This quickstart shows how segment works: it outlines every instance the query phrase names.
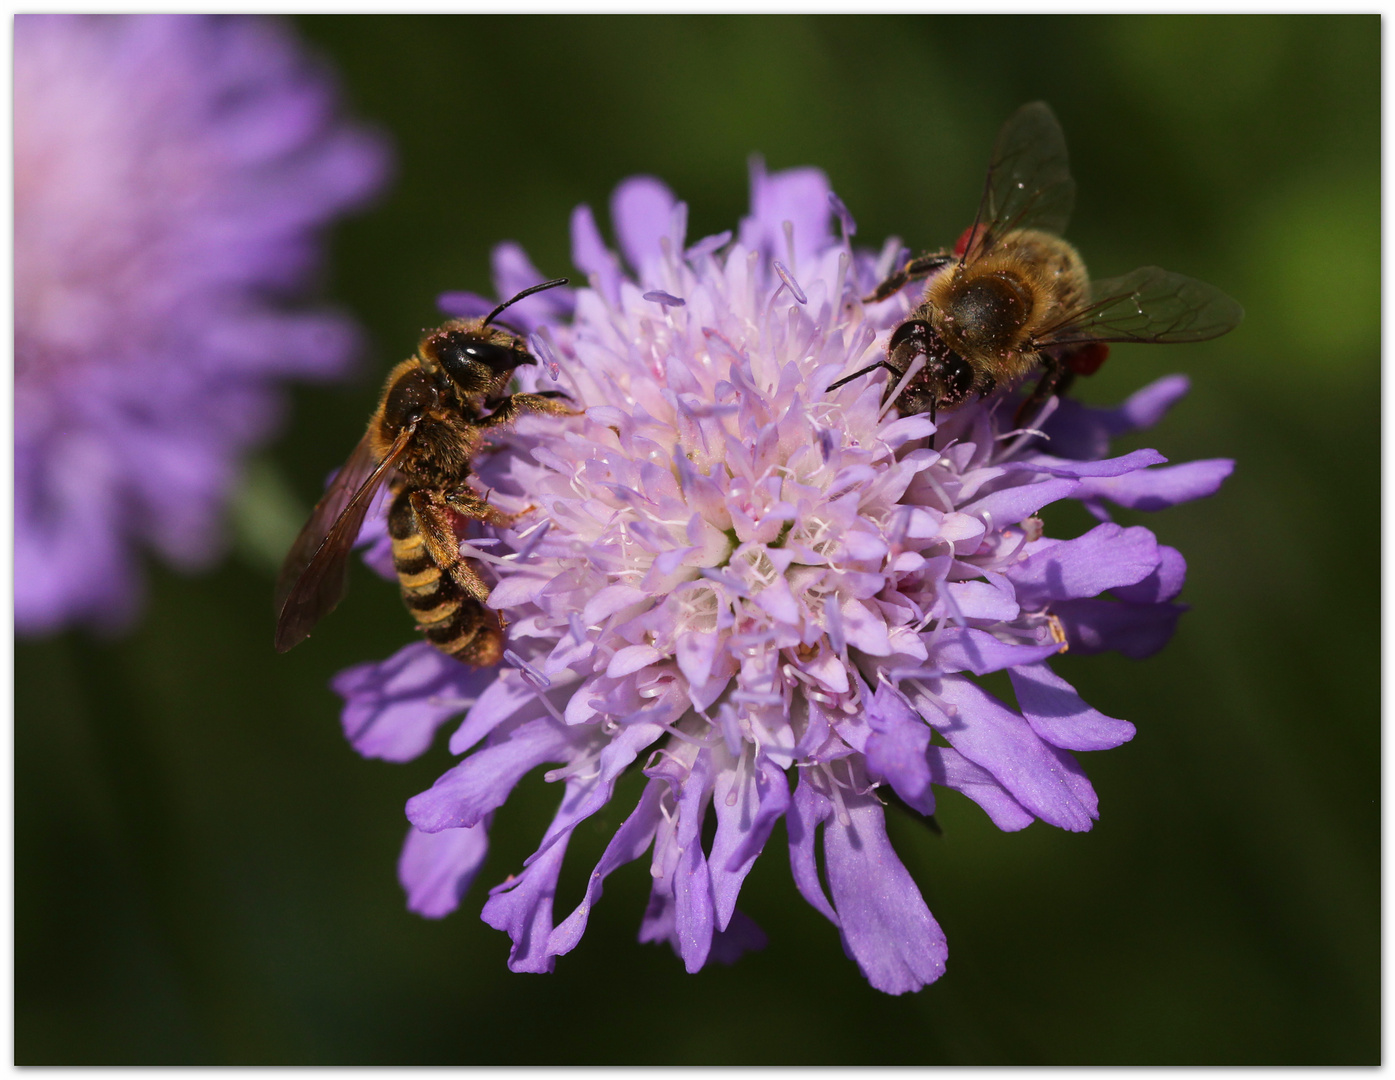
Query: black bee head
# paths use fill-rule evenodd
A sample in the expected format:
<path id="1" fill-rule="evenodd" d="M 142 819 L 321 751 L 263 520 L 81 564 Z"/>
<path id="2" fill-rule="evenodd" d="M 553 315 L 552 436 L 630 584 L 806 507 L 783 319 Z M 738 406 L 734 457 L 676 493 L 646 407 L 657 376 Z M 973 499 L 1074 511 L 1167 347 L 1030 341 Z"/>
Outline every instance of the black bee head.
<path id="1" fill-rule="evenodd" d="M 928 367 L 928 378 L 934 390 L 938 408 L 952 408 L 961 404 L 968 399 L 974 388 L 975 374 L 971 366 L 962 358 L 951 351 L 932 360 Z"/>
<path id="2" fill-rule="evenodd" d="M 927 320 L 913 319 L 900 325 L 889 340 L 888 355 L 890 363 L 904 372 L 922 355 L 925 360 L 924 366 L 903 392 L 904 404 L 903 412 L 952 408 L 963 403 L 974 390 L 975 373 L 971 365 L 950 347 Z"/>
<path id="3" fill-rule="evenodd" d="M 517 337 L 501 329 L 485 327 L 455 326 L 448 325 L 425 338 L 421 347 L 422 356 L 442 368 L 459 390 L 465 394 L 497 393 L 518 366 L 537 363 Z"/>

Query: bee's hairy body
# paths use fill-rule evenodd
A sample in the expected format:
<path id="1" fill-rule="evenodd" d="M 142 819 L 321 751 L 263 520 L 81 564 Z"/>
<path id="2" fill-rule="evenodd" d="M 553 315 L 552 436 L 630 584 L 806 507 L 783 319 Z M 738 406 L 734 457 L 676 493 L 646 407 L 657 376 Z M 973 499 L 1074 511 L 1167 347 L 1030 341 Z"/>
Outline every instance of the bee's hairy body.
<path id="1" fill-rule="evenodd" d="M 430 643 L 445 654 L 477 667 L 499 663 L 503 650 L 502 621 L 483 606 L 489 589 L 464 559 L 457 558 L 457 564 L 443 566 L 438 547 L 428 542 L 429 528 L 425 527 L 412 502 L 431 498 L 428 492 L 402 490 L 394 496 L 387 524 L 404 604 Z M 462 576 L 470 586 L 461 583 Z"/>
<path id="2" fill-rule="evenodd" d="M 1012 384 L 1037 368 L 1040 358 L 1032 343 L 1042 331 L 1089 301 L 1089 278 L 1083 261 L 1073 246 L 1059 237 L 1041 231 L 1024 229 L 1009 233 L 983 259 L 956 262 L 930 280 L 921 303 L 908 319 L 928 322 L 947 347 L 973 370 L 973 383 L 968 393 L 988 394 L 997 386 Z"/>
<path id="3" fill-rule="evenodd" d="M 828 385 L 829 392 L 881 368 L 891 376 L 886 391 L 901 415 L 936 414 L 1011 387 L 1040 368 L 1036 388 L 1019 404 L 1013 424 L 1021 429 L 1042 415 L 1049 397 L 1065 393 L 1075 376 L 1093 374 L 1108 357 L 1111 342 L 1164 344 L 1203 341 L 1220 336 L 1239 324 L 1244 310 L 1213 286 L 1154 267 L 1142 267 L 1120 278 L 1091 282 L 1076 248 L 1061 238 L 1075 197 L 1062 130 L 1048 106 L 1037 101 L 1021 107 L 1004 125 L 995 144 L 977 216 L 953 249 L 912 257 L 884 279 L 863 303 L 883 302 L 913 282 L 926 282 L 917 306 L 891 331 L 884 358 Z"/>
<path id="4" fill-rule="evenodd" d="M 524 411 L 564 414 L 571 410 L 547 395 L 521 394 L 499 397 L 517 364 L 534 362 L 514 335 L 473 320 L 453 320 L 424 338 L 415 355 L 396 366 L 388 377 L 383 398 L 370 423 L 369 436 L 379 457 L 385 456 L 406 427 L 412 427 L 412 442 L 397 461 L 387 528 L 404 603 L 429 642 L 442 652 L 474 666 L 497 665 L 503 654 L 503 620 L 484 606 L 490 590 L 471 562 L 460 555 L 459 529 L 470 519 L 503 526 L 513 521 L 467 485 L 472 463 L 490 429 L 504 425 Z M 465 340 L 477 350 L 494 350 L 508 357 L 498 373 L 482 365 L 470 369 L 450 362 L 448 349 Z"/>
<path id="5" fill-rule="evenodd" d="M 485 606 L 491 591 L 470 560 L 461 555 L 461 537 L 470 519 L 505 526 L 533 508 L 506 515 L 468 485 L 472 463 L 491 429 L 503 427 L 525 412 L 573 415 L 559 391 L 507 394 L 506 389 L 517 367 L 537 364 L 520 333 L 490 323 L 511 305 L 536 293 L 567 284 L 561 277 L 523 290 L 482 318 L 454 319 L 423 335 L 414 354 L 393 368 L 365 433 L 312 512 L 287 555 L 276 585 L 277 623 L 274 646 L 283 653 L 305 639 L 320 619 L 337 605 L 347 588 L 348 559 L 376 493 L 386 484 L 392 496 L 387 526 L 403 599 L 427 640 L 441 652 L 473 666 L 495 665 L 503 658 L 504 621 Z"/>
<path id="6" fill-rule="evenodd" d="M 370 434 L 379 457 L 385 455 L 405 426 L 415 423 L 414 441 L 397 465 L 398 472 L 416 486 L 446 488 L 461 484 L 470 471 L 470 462 L 484 439 L 476 403 L 457 393 L 447 380 L 442 380 L 440 366 L 418 355 L 401 362 L 389 373 L 383 398 L 370 424 Z"/>

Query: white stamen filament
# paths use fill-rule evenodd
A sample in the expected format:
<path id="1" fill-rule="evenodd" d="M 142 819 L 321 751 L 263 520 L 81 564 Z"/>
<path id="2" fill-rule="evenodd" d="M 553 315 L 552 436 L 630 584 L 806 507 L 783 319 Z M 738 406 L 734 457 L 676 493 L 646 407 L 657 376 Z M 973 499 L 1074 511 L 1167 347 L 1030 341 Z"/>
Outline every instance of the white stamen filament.
<path id="1" fill-rule="evenodd" d="M 902 391 L 920 371 L 926 366 L 927 358 L 924 353 L 919 353 L 907 368 L 905 373 L 896 384 L 892 392 L 883 404 L 878 414 L 879 422 L 895 407 Z"/>

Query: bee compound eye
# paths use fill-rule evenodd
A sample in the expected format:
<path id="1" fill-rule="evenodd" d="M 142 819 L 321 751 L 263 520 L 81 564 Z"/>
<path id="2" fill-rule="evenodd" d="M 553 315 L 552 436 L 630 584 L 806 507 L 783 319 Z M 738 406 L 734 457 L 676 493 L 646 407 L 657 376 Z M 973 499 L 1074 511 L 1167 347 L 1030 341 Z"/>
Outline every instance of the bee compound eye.
<path id="1" fill-rule="evenodd" d="M 974 371 L 968 363 L 956 354 L 951 353 L 933 365 L 933 373 L 937 387 L 939 404 L 949 406 L 958 405 L 964 401 L 974 389 Z"/>
<path id="2" fill-rule="evenodd" d="M 460 386 L 471 389 L 488 384 L 490 377 L 510 371 L 522 364 L 534 362 L 526 352 L 481 339 L 471 333 L 454 332 L 436 339 L 432 349 L 438 362 Z"/>
<path id="3" fill-rule="evenodd" d="M 893 333 L 888 344 L 888 353 L 894 353 L 903 346 L 910 345 L 912 355 L 928 351 L 929 341 L 932 330 L 928 323 L 922 320 L 910 320 L 901 324 Z"/>
<path id="4" fill-rule="evenodd" d="M 530 356 L 524 352 L 508 348 L 487 342 L 472 342 L 463 351 L 471 360 L 484 364 L 496 373 L 501 373 L 526 363 L 534 362 Z"/>

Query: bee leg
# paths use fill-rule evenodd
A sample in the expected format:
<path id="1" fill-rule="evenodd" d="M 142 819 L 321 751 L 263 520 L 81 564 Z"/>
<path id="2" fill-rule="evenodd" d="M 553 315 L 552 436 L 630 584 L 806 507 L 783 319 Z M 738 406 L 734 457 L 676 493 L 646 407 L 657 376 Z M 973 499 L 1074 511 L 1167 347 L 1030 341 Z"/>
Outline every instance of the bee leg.
<path id="1" fill-rule="evenodd" d="M 494 406 L 491 414 L 478 422 L 479 427 L 491 427 L 503 425 L 512 422 L 520 413 L 529 412 L 566 416 L 582 414 L 582 410 L 573 409 L 556 398 L 566 396 L 557 391 L 546 391 L 541 393 L 527 394 L 523 393 L 511 395 L 503 398 Z"/>
<path id="2" fill-rule="evenodd" d="M 535 504 L 515 513 L 505 513 L 469 488 L 463 486 L 445 494 L 444 498 L 449 507 L 458 514 L 468 519 L 478 520 L 496 526 L 510 526 L 537 508 Z"/>
<path id="3" fill-rule="evenodd" d="M 408 497 L 431 559 L 440 570 L 448 575 L 471 597 L 482 604 L 489 596 L 490 588 L 460 553 L 460 543 L 455 531 L 455 516 L 466 511 L 438 492 L 418 490 L 411 492 Z M 465 516 L 477 516 L 483 518 L 483 514 L 465 514 Z M 478 500 L 485 507 L 489 506 L 483 500 Z"/>
<path id="4" fill-rule="evenodd" d="M 439 650 L 467 664 L 481 667 L 500 663 L 504 646 L 504 621 L 484 605 L 490 589 L 466 559 L 461 556 L 455 533 L 454 512 L 439 493 L 415 490 L 397 498 L 390 513 L 390 530 L 393 536 L 395 557 L 423 547 L 428 567 L 411 578 L 402 575 L 409 569 L 396 557 L 404 600 L 429 642 Z"/>
<path id="5" fill-rule="evenodd" d="M 903 268 L 885 279 L 869 296 L 862 298 L 864 304 L 883 300 L 897 292 L 910 282 L 924 279 L 955 261 L 953 256 L 945 253 L 937 253 L 932 255 L 924 255 L 908 261 Z"/>
<path id="6" fill-rule="evenodd" d="M 1033 392 L 1019 405 L 1014 417 L 1014 428 L 1022 429 L 1031 426 L 1039 416 L 1041 408 L 1053 394 L 1063 393 L 1071 381 L 1058 363 L 1053 359 L 1043 356 L 1043 365 L 1045 369 Z"/>
<path id="7" fill-rule="evenodd" d="M 465 486 L 446 493 L 416 493 L 429 500 L 443 511 L 449 528 L 449 541 L 454 558 L 452 562 L 441 560 L 437 563 L 471 596 L 483 603 L 489 596 L 489 587 L 479 575 L 471 561 L 459 553 L 459 541 L 455 533 L 454 517 L 459 516 L 497 526 L 510 526 L 523 517 L 537 509 L 537 505 L 530 505 L 515 513 L 505 513 Z M 502 614 L 494 612 L 501 628 L 508 623 Z"/>

